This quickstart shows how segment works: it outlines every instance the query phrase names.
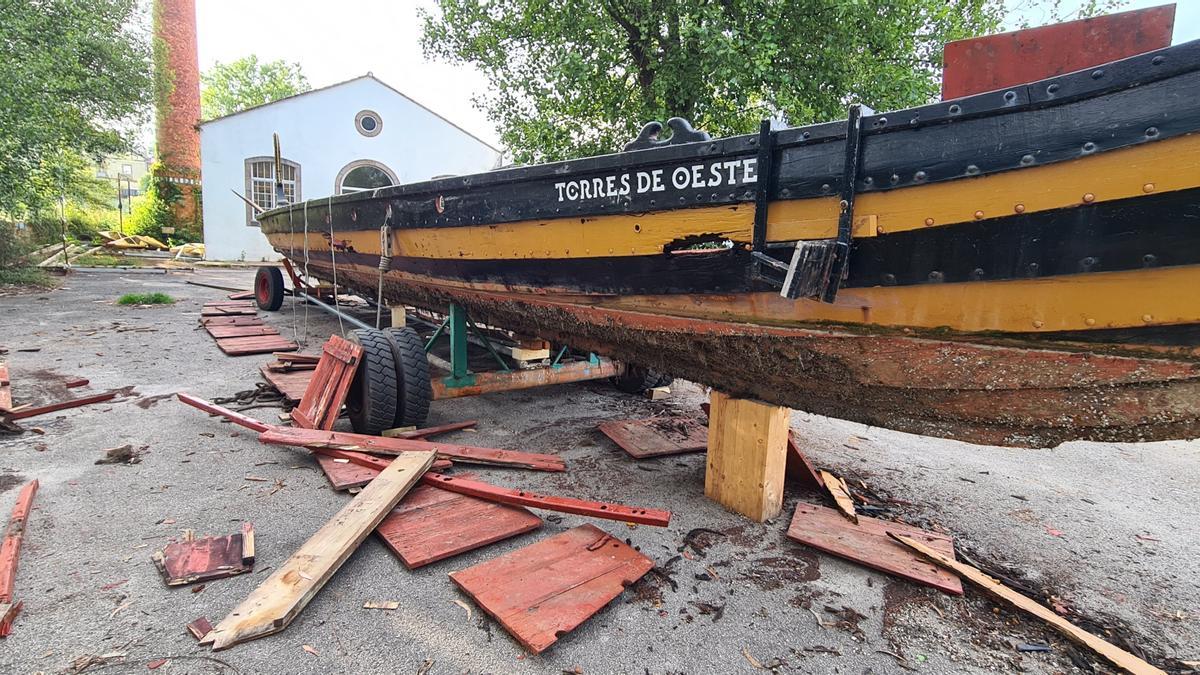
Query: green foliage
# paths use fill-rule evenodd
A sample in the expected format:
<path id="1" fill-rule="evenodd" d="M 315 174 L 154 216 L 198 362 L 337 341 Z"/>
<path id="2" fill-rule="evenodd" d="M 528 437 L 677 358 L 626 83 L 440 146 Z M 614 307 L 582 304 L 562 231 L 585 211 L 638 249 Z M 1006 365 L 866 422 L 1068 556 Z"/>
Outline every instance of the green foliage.
<path id="1" fill-rule="evenodd" d="M 169 244 L 197 242 L 201 240 L 199 223 L 179 222 L 171 206 L 187 198 L 177 184 L 157 176 L 159 167 L 156 163 L 150 170 L 151 179 L 147 182 L 145 192 L 132 200 L 130 216 L 125 220 L 125 233 L 151 236 Z M 175 233 L 168 235 L 163 233 L 162 227 L 175 227 Z M 199 200 L 200 194 L 198 190 L 193 190 L 191 198 Z M 200 209 L 196 207 L 195 212 L 199 213 Z"/>
<path id="2" fill-rule="evenodd" d="M 57 286 L 57 282 L 45 270 L 35 267 L 26 267 L 6 268 L 0 267 L 0 286 L 30 286 L 44 288 L 52 288 Z"/>
<path id="3" fill-rule="evenodd" d="M 201 107 L 204 119 L 212 119 L 310 90 L 311 88 L 298 63 L 288 63 L 282 60 L 259 63 L 257 56 L 252 54 L 227 64 L 217 63 L 202 75 Z"/>
<path id="4" fill-rule="evenodd" d="M 518 162 L 544 161 L 619 151 L 646 121 L 681 116 L 717 136 L 753 132 L 762 118 L 777 117 L 796 125 L 845 117 L 847 102 L 861 101 L 880 111 L 927 103 L 938 94 L 942 43 L 997 30 L 1004 15 L 1003 0 L 730 0 L 437 0 L 438 11 L 424 16 L 423 46 L 428 56 L 475 65 L 499 91 L 476 101 L 485 108 Z"/>
<path id="5" fill-rule="evenodd" d="M 131 129 L 142 120 L 150 97 L 150 53 L 137 0 L 0 0 L 0 111 L 0 212 L 15 217 L 48 208 L 65 188 L 61 164 L 64 156 L 94 156 L 126 150 Z"/>
<path id="6" fill-rule="evenodd" d="M 0 221 L 0 270 L 9 269 L 16 267 L 23 263 L 23 258 L 33 248 L 19 237 L 15 226 L 11 223 Z"/>
<path id="7" fill-rule="evenodd" d="M 122 295 L 116 302 L 120 305 L 149 305 L 172 304 L 176 301 L 170 296 L 161 292 L 156 292 L 152 293 L 134 293 Z"/>

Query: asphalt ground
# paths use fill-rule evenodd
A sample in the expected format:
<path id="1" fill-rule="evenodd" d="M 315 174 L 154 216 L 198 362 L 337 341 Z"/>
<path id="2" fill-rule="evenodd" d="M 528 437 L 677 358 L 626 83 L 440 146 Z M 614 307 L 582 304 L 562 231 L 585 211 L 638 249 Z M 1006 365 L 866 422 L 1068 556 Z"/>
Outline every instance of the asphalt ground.
<path id="1" fill-rule="evenodd" d="M 375 537 L 369 538 L 289 627 L 276 635 L 215 653 L 198 646 L 183 626 L 199 616 L 217 623 L 351 498 L 330 488 L 314 461 L 301 450 L 260 444 L 253 435 L 172 400 L 180 390 L 211 399 L 255 387 L 264 356 L 225 357 L 197 323 L 201 305 L 227 293 L 184 283 L 190 279 L 250 288 L 252 270 L 161 273 L 119 272 L 74 273 L 55 291 L 0 295 L 0 346 L 7 347 L 16 403 L 38 403 L 110 389 L 134 388 L 116 400 L 21 421 L 41 431 L 0 436 L 0 515 L 9 512 L 23 481 L 41 481 L 22 551 L 15 595 L 26 603 L 10 637 L 0 643 L 0 672 L 69 672 L 89 657 L 103 657 L 85 672 L 147 672 L 147 663 L 168 659 L 156 672 L 195 673 L 658 673 L 811 672 L 865 673 L 1106 672 L 1105 668 L 1036 621 L 996 605 L 973 589 L 956 598 L 804 548 L 783 536 L 796 501 L 821 498 L 790 485 L 782 516 L 758 525 L 704 498 L 702 454 L 634 461 L 595 429 L 602 420 L 696 413 L 706 393 L 693 383 L 676 383 L 671 398 L 657 402 L 622 394 L 603 381 L 435 402 L 429 424 L 478 418 L 478 430 L 444 437 L 467 444 L 560 454 L 570 470 L 560 474 L 471 467 L 476 476 L 495 484 L 672 510 L 671 527 L 657 528 L 540 512 L 547 520 L 541 530 L 408 572 Z M 1198 441 L 1140 444 L 1074 443 L 1043 450 L 980 447 L 797 413 L 792 418 L 811 460 L 884 497 L 894 516 L 951 532 L 971 559 L 1031 587 L 1092 629 L 1139 650 L 1159 666 L 1200 658 L 1200 524 L 1194 504 L 1200 488 Z M 650 574 L 542 655 L 529 655 L 451 583 L 447 574 L 588 521 L 653 557 L 667 575 Z M 167 588 L 150 560 L 153 552 L 188 528 L 200 535 L 235 533 L 243 519 L 255 522 L 258 560 L 255 572 L 194 587 Z M 339 323 L 316 309 L 292 311 L 290 302 L 266 320 L 315 351 Z M 145 308 L 115 306 L 122 293 L 164 291 L 179 300 L 172 306 Z M 105 449 L 129 443 L 144 452 L 138 465 L 95 465 Z M 700 551 L 681 550 L 686 533 L 702 527 Z M 399 601 L 396 611 L 363 610 L 364 601 Z M 91 378 L 87 388 L 67 390 L 61 384 L 69 377 Z M 1048 643 L 1049 652 L 1020 652 L 1018 644 Z M 261 408 L 247 413 L 274 422 L 279 409 Z"/>

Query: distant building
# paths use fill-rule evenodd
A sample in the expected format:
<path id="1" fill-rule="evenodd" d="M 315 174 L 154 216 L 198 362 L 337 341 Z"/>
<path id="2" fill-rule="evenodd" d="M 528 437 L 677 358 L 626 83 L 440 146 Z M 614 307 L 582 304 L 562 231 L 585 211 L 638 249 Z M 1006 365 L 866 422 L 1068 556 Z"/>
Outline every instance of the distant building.
<path id="1" fill-rule="evenodd" d="M 439 175 L 475 173 L 495 168 L 500 151 L 369 74 L 205 122 L 200 125 L 204 238 L 208 260 L 275 260 L 279 258 L 260 231 L 253 210 L 239 194 L 265 209 L 275 208 L 273 132 L 280 134 L 284 195 L 290 203 L 391 185 L 422 181 Z"/>
<path id="2" fill-rule="evenodd" d="M 149 173 L 151 162 L 149 157 L 133 154 L 105 155 L 95 166 L 95 177 L 101 180 L 109 182 L 112 186 L 111 201 L 113 207 L 117 207 L 117 190 L 120 190 L 123 205 L 127 208 L 129 198 L 141 194 L 142 179 Z"/>

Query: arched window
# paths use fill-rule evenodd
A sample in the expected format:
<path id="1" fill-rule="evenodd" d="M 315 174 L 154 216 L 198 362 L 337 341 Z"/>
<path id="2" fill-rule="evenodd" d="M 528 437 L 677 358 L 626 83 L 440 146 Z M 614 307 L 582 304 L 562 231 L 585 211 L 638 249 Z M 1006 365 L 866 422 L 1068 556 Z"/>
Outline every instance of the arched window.
<path id="1" fill-rule="evenodd" d="M 373 160 L 358 160 L 347 165 L 338 173 L 335 183 L 335 194 L 345 194 L 375 189 L 398 184 L 398 178 L 393 171 L 381 163 Z"/>
<path id="2" fill-rule="evenodd" d="M 266 211 L 281 205 L 276 203 L 275 194 L 275 166 L 273 157 L 261 156 L 245 159 L 245 186 L 247 198 Z M 297 202 L 301 197 L 301 173 L 299 164 L 282 158 L 281 180 L 285 199 L 288 204 Z M 250 226 L 258 226 L 255 210 L 246 204 L 246 224 Z"/>

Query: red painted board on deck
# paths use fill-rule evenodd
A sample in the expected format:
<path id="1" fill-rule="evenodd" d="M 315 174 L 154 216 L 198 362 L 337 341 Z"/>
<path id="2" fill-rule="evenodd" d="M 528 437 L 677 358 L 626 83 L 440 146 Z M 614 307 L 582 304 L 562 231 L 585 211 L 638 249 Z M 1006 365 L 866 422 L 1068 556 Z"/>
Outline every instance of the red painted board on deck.
<path id="1" fill-rule="evenodd" d="M 258 354 L 289 349 L 297 349 L 298 345 L 278 335 L 270 335 L 266 336 L 258 336 L 216 339 L 217 346 L 227 355 L 236 356 Z"/>
<path id="2" fill-rule="evenodd" d="M 376 533 L 410 570 L 497 542 L 541 527 L 542 519 L 523 508 L 500 504 L 423 485 L 413 488 L 376 529 Z"/>
<path id="3" fill-rule="evenodd" d="M 1169 46 L 1172 38 L 1175 8 L 1173 4 L 951 42 L 945 45 L 942 98 L 946 100 L 1032 82 L 1095 66 Z"/>
<path id="4" fill-rule="evenodd" d="M 244 557 L 243 539 L 247 528 L 243 526 L 243 532 L 231 535 L 206 537 L 168 543 L 164 548 L 154 554 L 153 561 L 169 587 L 228 577 L 253 571 L 254 557 Z M 253 526 L 247 522 L 249 532 L 253 532 Z"/>
<path id="5" fill-rule="evenodd" d="M 28 519 L 39 484 L 36 479 L 24 485 L 18 496 L 5 532 L 3 541 L 0 545 L 0 605 L 11 605 L 10 609 L 0 618 L 0 638 L 10 635 L 12 622 L 21 609 L 22 603 L 13 601 L 13 595 L 20 551 L 22 545 Z"/>
<path id="6" fill-rule="evenodd" d="M 213 338 L 218 339 L 267 335 L 277 335 L 280 333 L 274 327 L 266 325 L 224 326 L 218 326 L 210 325 L 205 327 Z"/>
<path id="7" fill-rule="evenodd" d="M 25 408 L 6 414 L 10 419 L 15 420 L 23 419 L 61 410 L 82 406 L 114 399 L 119 392 L 110 391 L 38 406 Z"/>
<path id="8" fill-rule="evenodd" d="M 670 416 L 636 420 L 621 420 L 601 422 L 598 426 L 599 430 L 607 436 L 631 456 L 639 459 L 703 451 L 707 450 L 707 428 L 696 419 L 686 416 Z"/>
<path id="9" fill-rule="evenodd" d="M 308 370 L 284 372 L 272 370 L 265 364 L 260 367 L 260 371 L 264 379 L 279 391 L 287 399 L 294 402 L 300 400 L 311 378 L 312 372 Z"/>
<path id="10" fill-rule="evenodd" d="M 560 635 L 573 630 L 620 595 L 626 586 L 638 580 L 653 567 L 654 561 L 593 525 L 582 525 L 555 536 L 463 570 L 449 574 L 451 579 L 485 611 L 494 618 L 524 647 L 534 653 L 541 653 L 552 645 Z"/>
<path id="11" fill-rule="evenodd" d="M 859 515 L 857 525 L 851 522 L 835 509 L 801 502 L 797 506 L 787 533 L 789 538 L 824 552 L 856 562 L 868 567 L 930 586 L 951 594 L 959 595 L 963 593 L 961 582 L 957 576 L 924 559 L 916 552 L 888 537 L 889 531 L 912 538 L 950 557 L 954 557 L 953 541 L 948 535 L 923 530 L 900 523 L 882 520 Z"/>

